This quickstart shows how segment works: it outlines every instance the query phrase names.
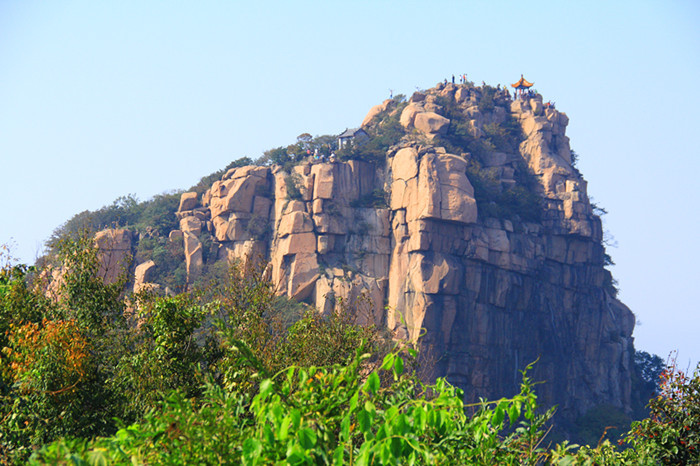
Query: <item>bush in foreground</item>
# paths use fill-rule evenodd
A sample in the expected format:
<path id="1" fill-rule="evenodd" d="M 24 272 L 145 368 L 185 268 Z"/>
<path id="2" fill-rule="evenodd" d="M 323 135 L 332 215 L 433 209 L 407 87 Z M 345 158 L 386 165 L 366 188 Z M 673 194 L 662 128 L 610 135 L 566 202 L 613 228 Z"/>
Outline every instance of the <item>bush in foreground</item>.
<path id="1" fill-rule="evenodd" d="M 524 372 L 520 393 L 511 398 L 465 406 L 461 391 L 442 379 L 426 386 L 411 371 L 417 355 L 412 349 L 396 348 L 386 353 L 387 340 L 374 329 L 356 325 L 343 313 L 326 318 L 280 303 L 261 269 L 232 268 L 223 287 L 175 297 L 123 296 L 120 285 L 106 285 L 96 277 L 94 249 L 84 241 L 69 241 L 63 259 L 68 266 L 54 300 L 46 300 L 40 286 L 42 273 L 22 266 L 5 266 L 0 272 L 0 324 L 2 349 L 0 391 L 0 462 L 15 463 L 127 464 L 270 464 L 700 464 L 700 372 L 688 377 L 672 365 L 664 373 L 657 397 L 651 401 L 649 418 L 634 424 L 619 446 L 604 440 L 596 447 L 547 443 L 548 423 L 555 411 L 539 409 L 532 382 Z"/>
<path id="2" fill-rule="evenodd" d="M 666 372 L 662 395 L 651 403 L 651 417 L 634 425 L 623 442 L 627 449 L 621 449 L 606 440 L 595 447 L 573 445 L 566 442 L 553 446 L 546 444 L 547 425 L 555 410 L 539 412 L 532 382 L 524 371 L 520 394 L 510 398 L 464 406 L 461 391 L 440 378 L 433 385 L 425 385 L 412 375 L 404 373 L 404 359 L 415 357 L 415 352 L 395 350 L 384 357 L 380 366 L 367 372 L 368 354 L 357 354 L 349 364 L 326 367 L 290 367 L 259 383 L 257 393 L 227 391 L 219 385 L 208 383 L 201 399 L 186 398 L 181 392 L 172 392 L 158 410 L 148 413 L 143 421 L 120 429 L 114 436 L 92 440 L 60 440 L 45 446 L 32 456 L 30 463 L 115 464 L 334 464 L 550 464 L 573 465 L 611 464 L 647 465 L 666 464 L 698 464 L 698 401 L 699 375 L 689 378 L 674 370 Z M 250 350 L 239 346 L 243 358 L 250 356 Z"/>
<path id="3" fill-rule="evenodd" d="M 493 403 L 482 402 L 474 406 L 476 412 L 468 417 L 460 390 L 441 379 L 431 385 L 424 385 L 413 376 L 404 373 L 404 359 L 397 350 L 385 356 L 380 367 L 362 376 L 369 354 L 357 355 L 349 364 L 326 367 L 291 367 L 261 382 L 256 396 L 248 397 L 240 392 L 228 392 L 216 385 L 209 384 L 201 400 L 188 399 L 178 392 L 173 392 L 163 404 L 161 411 L 149 413 L 143 422 L 124 427 L 111 437 L 92 440 L 62 440 L 46 446 L 34 454 L 31 461 L 35 464 L 69 461 L 75 464 L 125 463 L 140 464 L 182 463 L 187 464 L 342 464 L 508 464 L 535 463 L 545 457 L 546 451 L 541 444 L 545 424 L 551 417 L 553 410 L 538 415 L 531 380 L 524 373 L 521 393 L 510 399 L 503 399 Z"/>

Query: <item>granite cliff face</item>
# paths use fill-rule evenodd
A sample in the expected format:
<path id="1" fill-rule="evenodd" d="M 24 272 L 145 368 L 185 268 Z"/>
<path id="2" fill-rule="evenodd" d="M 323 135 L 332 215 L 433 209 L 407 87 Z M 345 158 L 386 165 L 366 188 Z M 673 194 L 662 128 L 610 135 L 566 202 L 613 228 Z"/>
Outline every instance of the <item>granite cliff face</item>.
<path id="1" fill-rule="evenodd" d="M 371 109 L 362 126 L 368 128 L 381 124 L 381 118 L 396 118 L 406 134 L 387 151 L 386 161 L 378 165 L 356 160 L 321 163 L 303 162 L 286 173 L 280 166 L 249 166 L 231 169 L 203 195 L 183 193 L 177 214 L 181 228 L 170 233 L 170 241 L 183 244 L 189 282 L 195 279 L 205 266 L 202 238 L 207 236 L 217 247 L 216 258 L 209 254 L 208 262 L 263 256 L 271 263 L 271 276 L 279 293 L 312 303 L 323 313 L 332 312 L 339 299 L 351 300 L 364 293 L 372 303 L 359 318 L 389 327 L 398 337 L 420 342 L 435 361 L 434 375 L 443 375 L 466 391 L 467 398 L 498 397 L 514 393 L 520 380 L 519 370 L 539 358 L 532 376 L 547 382 L 537 388 L 544 405 L 559 404 L 559 416 L 572 420 L 597 404 L 608 404 L 630 411 L 633 314 L 615 298 L 610 275 L 604 268 L 601 221 L 593 212 L 586 191 L 586 182 L 572 165 L 572 155 L 565 132 L 569 118 L 536 95 L 514 100 L 504 91 L 449 83 L 412 96 L 407 104 L 389 100 Z M 523 203 L 523 180 L 531 180 L 526 187 L 536 202 L 529 207 L 537 215 L 526 215 L 497 205 L 511 199 L 516 207 Z M 514 146 L 492 144 L 504 125 L 519 136 Z M 472 153 L 453 141 L 470 140 L 481 150 Z M 140 271 L 139 287 L 144 285 L 147 264 Z"/>

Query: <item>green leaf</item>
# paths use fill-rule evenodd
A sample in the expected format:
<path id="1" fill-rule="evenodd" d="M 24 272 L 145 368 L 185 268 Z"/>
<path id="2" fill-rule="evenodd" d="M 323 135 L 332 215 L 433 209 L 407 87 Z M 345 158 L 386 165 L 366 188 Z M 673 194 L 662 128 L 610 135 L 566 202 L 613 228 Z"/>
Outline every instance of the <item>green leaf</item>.
<path id="1" fill-rule="evenodd" d="M 380 384 L 380 380 L 378 375 L 376 372 L 372 372 L 365 383 L 364 388 L 365 391 L 369 391 L 373 394 L 377 394 Z"/>
<path id="2" fill-rule="evenodd" d="M 397 356 L 395 359 L 394 364 L 394 371 L 395 375 L 399 376 L 403 373 L 404 367 L 403 359 L 401 357 Z"/>
<path id="3" fill-rule="evenodd" d="M 263 427 L 263 437 L 267 443 L 271 445 L 274 444 L 275 440 L 274 434 L 269 424 Z"/>
<path id="4" fill-rule="evenodd" d="M 364 405 L 364 408 L 373 418 L 376 412 L 376 408 L 374 404 L 371 401 L 367 400 Z"/>
<path id="5" fill-rule="evenodd" d="M 261 456 L 262 452 L 262 445 L 257 439 L 253 438 L 249 438 L 244 441 L 243 446 L 243 454 L 244 464 L 255 464 L 255 460 Z"/>
<path id="6" fill-rule="evenodd" d="M 357 392 L 351 397 L 349 405 L 349 410 L 350 412 L 354 411 L 357 407 L 358 405 L 359 395 Z"/>
<path id="7" fill-rule="evenodd" d="M 268 394 L 272 391 L 273 387 L 273 383 L 271 379 L 266 379 L 261 382 L 260 387 L 260 392 L 259 394 L 262 399 L 266 398 Z"/>
<path id="8" fill-rule="evenodd" d="M 492 425 L 495 427 L 500 429 L 500 428 L 505 416 L 505 413 L 503 409 L 500 405 L 498 405 L 495 410 L 492 420 Z"/>
<path id="9" fill-rule="evenodd" d="M 88 455 L 88 461 L 91 466 L 108 466 L 108 461 L 106 456 L 104 450 L 92 450 Z"/>
<path id="10" fill-rule="evenodd" d="M 349 440 L 350 436 L 350 423 L 351 419 L 349 414 L 345 416 L 341 422 L 340 439 L 341 441 L 345 441 Z"/>
<path id="11" fill-rule="evenodd" d="M 402 456 L 403 445 L 403 441 L 401 438 L 397 437 L 393 437 L 390 441 L 390 445 L 391 451 L 394 457 L 399 458 Z"/>
<path id="12" fill-rule="evenodd" d="M 511 426 L 515 424 L 520 415 L 519 408 L 514 404 L 512 404 L 508 409 L 507 411 L 510 423 Z"/>
<path id="13" fill-rule="evenodd" d="M 357 417 L 358 424 L 361 432 L 366 433 L 370 431 L 371 427 L 371 418 L 369 414 L 366 410 L 362 410 L 358 412 Z"/>
<path id="14" fill-rule="evenodd" d="M 411 430 L 407 422 L 407 418 L 406 414 L 402 413 L 398 415 L 398 416 L 395 423 L 395 427 L 394 431 L 399 433 L 403 435 L 407 433 Z"/>
<path id="15" fill-rule="evenodd" d="M 333 456 L 333 465 L 336 466 L 341 466 L 345 464 L 344 459 L 344 447 L 340 444 L 335 450 Z"/>
<path id="16" fill-rule="evenodd" d="M 384 358 L 381 367 L 381 369 L 386 370 L 390 370 L 394 364 L 394 360 L 395 356 L 393 353 L 388 353 Z"/>
<path id="17" fill-rule="evenodd" d="M 286 464 L 302 464 L 308 461 L 308 457 L 305 453 L 301 451 L 296 450 L 287 455 Z"/>
<path id="18" fill-rule="evenodd" d="M 419 433 L 425 430 L 426 424 L 426 419 L 427 417 L 425 409 L 422 407 L 416 407 L 413 411 L 414 424 Z"/>
<path id="19" fill-rule="evenodd" d="M 376 437 L 377 441 L 381 441 L 389 436 L 389 429 L 388 429 L 386 424 L 382 424 L 377 430 Z"/>
<path id="20" fill-rule="evenodd" d="M 390 444 L 386 441 L 381 447 L 380 452 L 380 456 L 382 464 L 391 464 L 394 462 L 392 461 L 391 461 L 394 457 L 390 448 Z"/>
<path id="21" fill-rule="evenodd" d="M 312 430 L 308 428 L 304 428 L 297 432 L 297 437 L 302 448 L 307 449 L 311 449 L 316 445 L 317 439 L 316 433 Z"/>
<path id="22" fill-rule="evenodd" d="M 361 465 L 366 465 L 370 464 L 370 457 L 372 448 L 376 445 L 371 441 L 365 441 L 360 448 L 357 457 L 356 464 Z"/>
<path id="23" fill-rule="evenodd" d="M 280 441 L 285 441 L 287 438 L 289 429 L 291 422 L 291 416 L 287 415 L 282 421 L 277 436 Z"/>
<path id="24" fill-rule="evenodd" d="M 384 417 L 386 421 L 384 422 L 393 422 L 394 418 L 398 413 L 399 407 L 394 405 L 394 406 L 389 407 L 385 412 L 385 413 Z"/>
<path id="25" fill-rule="evenodd" d="M 297 409 L 292 409 L 289 415 L 293 425 L 294 429 L 298 429 L 300 425 L 301 419 L 301 414 L 299 410 Z"/>

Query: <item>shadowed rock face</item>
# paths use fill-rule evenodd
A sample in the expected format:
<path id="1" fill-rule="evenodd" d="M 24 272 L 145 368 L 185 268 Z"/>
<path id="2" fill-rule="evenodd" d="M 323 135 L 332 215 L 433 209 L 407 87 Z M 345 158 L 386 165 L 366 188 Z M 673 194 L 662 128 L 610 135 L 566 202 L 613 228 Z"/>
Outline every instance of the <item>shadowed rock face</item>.
<path id="1" fill-rule="evenodd" d="M 292 174 L 301 196 L 291 200 L 287 191 L 290 174 L 277 167 L 249 166 L 230 170 L 199 199 L 194 193 L 184 193 L 177 213 L 181 227 L 170 235 L 173 241 L 183 241 L 190 281 L 203 269 L 199 232 L 208 232 L 219 246 L 219 261 L 261 255 L 271 262 L 271 276 L 279 293 L 312 303 L 323 313 L 331 312 L 339 299 L 352 300 L 363 294 L 368 298 L 359 319 L 388 327 L 402 338 L 419 341 L 434 360 L 433 376 L 443 375 L 465 390 L 467 398 L 508 396 L 516 392 L 520 379 L 519 370 L 539 358 L 532 376 L 547 382 L 537 388 L 544 405 L 559 404 L 559 417 L 571 420 L 600 402 L 630 410 L 633 314 L 613 296 L 609 273 L 604 268 L 601 221 L 592 211 L 583 178 L 571 165 L 566 115 L 542 104 L 541 96 L 512 102 L 503 94 L 497 94 L 500 104 L 488 111 L 478 109 L 479 89 L 448 85 L 415 94 L 400 115 L 400 124 L 413 133 L 388 152 L 386 164 L 380 167 L 357 161 L 297 165 Z M 482 214 L 467 170 L 471 154 L 451 154 L 436 141 L 453 122 L 440 114 L 446 99 L 452 99 L 473 137 L 480 138 L 491 125 L 504 123 L 508 112 L 522 128 L 523 138 L 514 153 L 491 151 L 478 157 L 504 190 L 516 186 L 515 169 L 526 165 L 538 181 L 536 188 L 543 203 L 540 222 L 490 217 Z M 364 200 L 383 192 L 387 206 L 378 209 Z M 389 101 L 372 109 L 362 125 L 388 109 Z M 254 235 L 259 226 L 271 229 L 272 235 Z"/>

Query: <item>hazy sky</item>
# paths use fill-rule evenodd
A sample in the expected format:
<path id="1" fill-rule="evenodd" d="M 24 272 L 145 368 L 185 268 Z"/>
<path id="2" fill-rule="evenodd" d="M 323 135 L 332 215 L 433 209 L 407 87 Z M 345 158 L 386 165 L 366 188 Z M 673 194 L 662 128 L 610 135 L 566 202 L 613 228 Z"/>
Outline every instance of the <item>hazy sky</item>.
<path id="1" fill-rule="evenodd" d="M 619 246 L 610 250 L 622 298 L 642 323 L 635 329 L 636 347 L 665 357 L 676 348 L 682 365 L 700 359 L 698 196 L 700 99 L 700 1 L 591 1 L 583 2 L 439 1 L 251 2 L 62 1 L 0 0 L 0 244 L 12 244 L 15 257 L 31 263 L 52 231 L 79 211 L 99 208 L 130 192 L 143 200 L 167 190 L 184 189 L 241 156 L 257 157 L 266 149 L 294 142 L 299 133 L 334 134 L 359 124 L 370 107 L 389 97 L 389 92 L 409 94 L 455 74 L 466 73 L 471 80 L 495 85 L 515 82 L 522 74 L 571 118 L 568 134 L 594 201 L 609 211 L 603 222 Z"/>

